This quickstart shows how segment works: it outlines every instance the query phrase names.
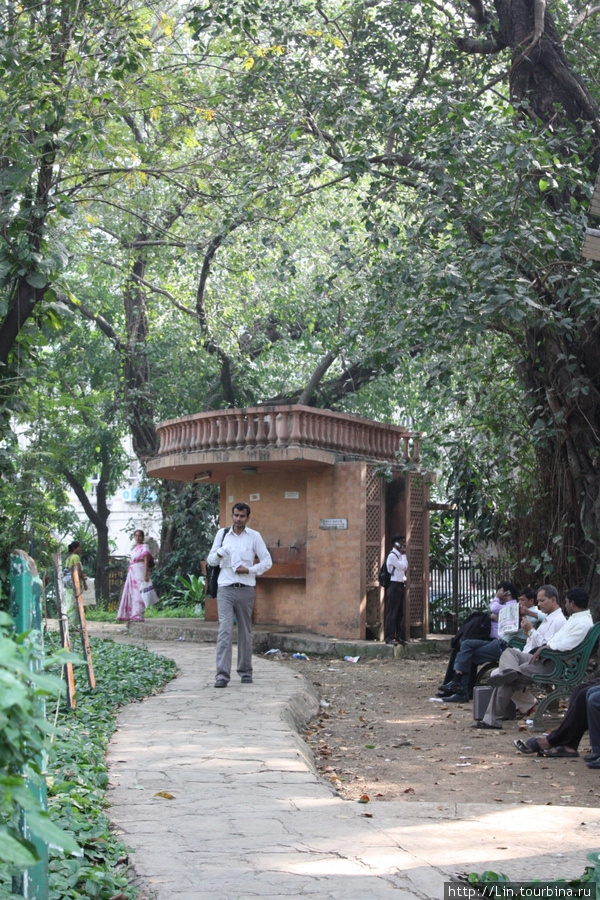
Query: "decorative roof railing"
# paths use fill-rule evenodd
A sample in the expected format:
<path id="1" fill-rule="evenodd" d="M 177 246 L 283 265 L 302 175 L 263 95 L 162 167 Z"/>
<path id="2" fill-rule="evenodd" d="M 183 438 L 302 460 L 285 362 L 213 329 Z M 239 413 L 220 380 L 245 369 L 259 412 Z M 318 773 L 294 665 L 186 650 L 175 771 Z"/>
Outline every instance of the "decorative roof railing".
<path id="1" fill-rule="evenodd" d="M 418 464 L 420 460 L 419 433 L 409 431 L 405 427 L 385 424 L 346 414 L 299 405 L 211 411 L 163 422 L 158 427 L 157 431 L 160 441 L 158 457 L 195 452 L 240 451 L 281 448 L 314 448 L 348 456 L 398 463 L 399 458 Z"/>

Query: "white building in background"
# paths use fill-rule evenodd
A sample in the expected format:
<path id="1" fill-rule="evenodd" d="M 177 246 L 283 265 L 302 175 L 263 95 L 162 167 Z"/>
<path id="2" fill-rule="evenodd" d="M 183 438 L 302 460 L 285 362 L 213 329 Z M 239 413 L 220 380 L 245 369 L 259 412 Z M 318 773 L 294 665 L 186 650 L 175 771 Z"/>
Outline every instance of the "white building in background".
<path id="1" fill-rule="evenodd" d="M 108 524 L 111 556 L 129 556 L 134 545 L 133 532 L 140 527 L 145 533 L 146 539 L 154 555 L 158 554 L 162 520 L 160 507 L 154 503 L 146 503 L 144 509 L 138 501 L 140 486 L 141 465 L 133 453 L 131 437 L 123 443 L 129 458 L 129 464 L 124 474 L 121 484 L 115 494 L 107 500 L 110 513 Z M 72 490 L 68 490 L 70 503 L 82 524 L 90 524 L 82 505 Z M 93 507 L 96 508 L 96 492 L 98 480 L 97 474 L 91 480 L 88 496 Z M 151 493 L 147 499 L 156 500 L 156 493 Z"/>

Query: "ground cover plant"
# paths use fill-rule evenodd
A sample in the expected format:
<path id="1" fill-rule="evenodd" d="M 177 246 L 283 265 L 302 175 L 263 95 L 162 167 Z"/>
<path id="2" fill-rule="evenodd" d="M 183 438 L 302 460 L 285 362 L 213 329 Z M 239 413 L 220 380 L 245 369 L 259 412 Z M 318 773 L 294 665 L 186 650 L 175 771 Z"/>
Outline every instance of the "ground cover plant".
<path id="1" fill-rule="evenodd" d="M 42 809 L 34 786 L 39 784 L 40 768 L 47 739 L 44 719 L 41 713 L 43 698 L 55 696 L 60 692 L 60 680 L 36 669 L 36 661 L 39 657 L 35 643 L 25 635 L 12 638 L 12 619 L 5 613 L 0 613 L 0 873 L 7 862 L 20 870 L 34 864 L 38 858 L 35 839 L 49 841 L 69 852 L 76 852 L 78 847 L 71 837 L 60 832 Z M 27 810 L 28 822 L 32 840 L 20 834 L 14 825 L 22 809 Z"/>
<path id="2" fill-rule="evenodd" d="M 564 889 L 570 889 L 570 896 L 575 897 L 579 896 L 583 897 L 590 896 L 589 890 L 591 885 L 595 885 L 596 893 L 600 884 L 600 853 L 594 851 L 586 855 L 591 864 L 585 868 L 583 875 L 579 879 L 565 880 Z M 502 885 L 510 882 L 510 878 L 505 874 L 489 870 L 480 874 L 471 872 L 464 880 L 482 887 L 481 896 L 493 897 L 502 895 Z M 540 890 L 542 884 L 538 881 L 533 881 L 524 886 L 523 894 L 512 894 L 516 897 L 532 896 L 531 888 L 535 891 L 536 887 Z"/>
<path id="3" fill-rule="evenodd" d="M 156 618 L 204 618 L 204 611 L 199 604 L 179 603 L 178 605 L 170 606 L 159 603 L 157 606 L 147 608 L 145 615 L 146 620 Z M 107 610 L 100 607 L 88 607 L 86 610 L 86 617 L 87 621 L 116 623 L 116 610 Z"/>
<path id="4" fill-rule="evenodd" d="M 127 848 L 113 833 L 105 813 L 108 777 L 105 760 L 107 745 L 114 730 L 117 709 L 126 703 L 143 698 L 162 688 L 175 674 L 175 662 L 137 647 L 116 644 L 111 641 L 91 640 L 97 689 L 89 691 L 84 666 L 76 667 L 76 687 L 77 709 L 71 712 L 62 700 L 58 713 L 57 730 L 52 742 L 48 767 L 48 802 L 51 819 L 76 841 L 83 851 L 83 856 L 71 857 L 51 850 L 50 867 L 50 900 L 69 900 L 83 896 L 105 900 L 117 896 L 131 898 L 137 896 L 137 890 L 127 883 Z M 11 896 L 9 876 L 0 876 L 0 898 Z M 48 636 L 46 649 L 51 651 L 57 642 L 56 636 Z M 48 708 L 48 719 L 53 718 L 56 710 Z"/>

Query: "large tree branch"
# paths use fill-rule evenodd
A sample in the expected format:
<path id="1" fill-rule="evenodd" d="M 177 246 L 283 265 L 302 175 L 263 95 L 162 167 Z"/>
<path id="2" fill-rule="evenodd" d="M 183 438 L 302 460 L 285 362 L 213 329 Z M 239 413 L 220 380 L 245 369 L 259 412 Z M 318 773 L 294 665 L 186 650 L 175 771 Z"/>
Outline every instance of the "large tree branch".
<path id="1" fill-rule="evenodd" d="M 563 36 L 563 42 L 567 42 L 566 41 L 577 27 L 593 16 L 600 13 L 600 4 L 596 5 L 596 6 L 586 9 L 574 18 L 568 31 Z"/>
<path id="2" fill-rule="evenodd" d="M 482 25 L 489 24 L 492 20 L 492 16 L 485 8 L 482 0 L 471 0 L 471 16 L 477 24 Z"/>
<path id="3" fill-rule="evenodd" d="M 342 162 L 345 156 L 343 149 L 338 144 L 334 137 L 331 133 L 322 130 L 318 125 L 313 115 L 307 111 L 303 125 L 305 131 L 322 141 L 327 147 L 327 154 L 338 162 Z"/>
<path id="4" fill-rule="evenodd" d="M 33 269 L 16 280 L 12 294 L 12 302 L 0 327 L 0 365 L 6 365 L 10 353 L 22 328 L 33 313 L 37 305 L 43 298 L 47 284 L 40 288 L 33 287 L 27 279 L 40 274 Z M 30 251 L 34 254 L 39 254 L 46 225 L 49 205 L 49 198 L 52 187 L 56 150 L 52 139 L 48 138 L 42 149 L 35 199 L 25 232 Z"/>
<path id="5" fill-rule="evenodd" d="M 348 367 L 336 378 L 321 384 L 319 393 L 326 398 L 327 404 L 330 408 L 338 401 L 348 394 L 358 392 L 362 386 L 373 380 L 381 371 L 378 367 L 370 366 L 357 363 Z M 281 394 L 264 401 L 261 406 L 277 404 L 297 404 L 304 389 L 299 389 L 290 394 Z"/>
<path id="6" fill-rule="evenodd" d="M 336 354 L 330 351 L 323 357 L 313 372 L 306 386 L 300 395 L 298 401 L 299 405 L 309 405 L 311 399 L 315 391 L 322 379 L 324 375 L 336 358 Z"/>
<path id="7" fill-rule="evenodd" d="M 6 365 L 9 355 L 22 327 L 31 316 L 38 303 L 43 299 L 45 288 L 37 289 L 28 284 L 25 276 L 20 276 L 17 282 L 13 294 L 13 300 L 0 327 L 0 365 Z"/>
<path id="8" fill-rule="evenodd" d="M 61 471 L 81 504 L 87 517 L 97 529 L 103 526 L 101 518 L 92 505 L 83 487 L 72 472 L 64 466 Z"/>
<path id="9" fill-rule="evenodd" d="M 205 290 L 212 262 L 217 250 L 223 241 L 225 234 L 217 234 L 211 241 L 205 254 L 198 284 L 196 296 L 196 313 L 202 329 L 205 333 L 208 331 L 208 317 L 204 299 Z"/>
<path id="10" fill-rule="evenodd" d="M 121 340 L 116 331 L 104 317 L 96 313 L 85 304 L 81 302 L 72 300 L 67 295 L 59 294 L 58 297 L 59 301 L 66 305 L 73 311 L 81 315 L 89 321 L 94 322 L 110 341 L 118 352 L 122 354 L 123 348 Z"/>
<path id="11" fill-rule="evenodd" d="M 495 39 L 480 39 L 468 36 L 455 38 L 456 45 L 461 51 L 474 54 L 489 55 L 498 53 L 505 48 L 505 45 Z"/>

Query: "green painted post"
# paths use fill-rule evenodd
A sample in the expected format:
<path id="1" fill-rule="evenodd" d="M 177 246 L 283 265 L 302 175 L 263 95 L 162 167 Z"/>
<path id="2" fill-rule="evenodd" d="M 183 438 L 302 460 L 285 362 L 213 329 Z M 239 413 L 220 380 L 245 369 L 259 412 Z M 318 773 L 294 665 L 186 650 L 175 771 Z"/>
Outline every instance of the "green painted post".
<path id="1" fill-rule="evenodd" d="M 41 584 L 34 561 L 22 551 L 16 551 L 11 556 L 11 611 L 15 624 L 16 633 L 29 631 L 38 651 L 32 666 L 32 670 L 39 671 L 43 666 L 44 649 L 43 642 Z M 28 826 L 26 813 L 22 812 L 19 821 L 19 830 L 24 837 L 33 842 L 40 858 L 39 863 L 13 878 L 13 893 L 34 900 L 49 900 L 48 846 L 44 841 L 31 834 Z M 28 770 L 24 770 L 26 785 L 36 797 L 43 808 L 47 811 L 47 799 L 45 775 L 39 776 Z M 45 702 L 43 698 L 37 700 L 40 718 L 45 716 Z M 46 771 L 46 754 L 38 760 L 42 774 Z"/>

